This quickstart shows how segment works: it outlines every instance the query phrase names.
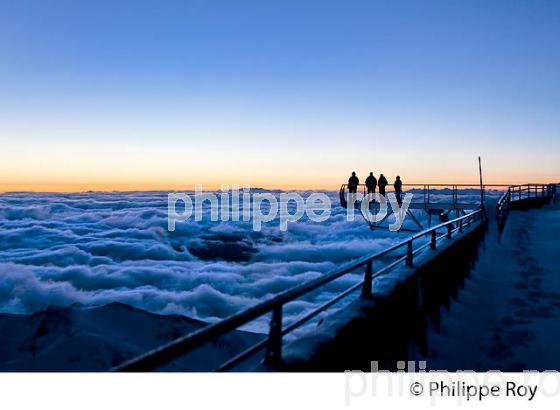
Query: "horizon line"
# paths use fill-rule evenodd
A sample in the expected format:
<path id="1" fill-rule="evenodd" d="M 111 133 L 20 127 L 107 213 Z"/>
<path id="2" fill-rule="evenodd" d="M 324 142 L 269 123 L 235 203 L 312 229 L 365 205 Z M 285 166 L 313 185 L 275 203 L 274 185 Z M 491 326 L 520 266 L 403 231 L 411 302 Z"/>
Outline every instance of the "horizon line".
<path id="1" fill-rule="evenodd" d="M 268 186 L 245 184 L 222 184 L 218 185 L 214 184 L 197 184 L 187 187 L 184 185 L 165 186 L 158 187 L 150 185 L 122 184 L 101 184 L 97 185 L 91 184 L 84 184 L 77 187 L 73 184 L 17 184 L 17 187 L 12 187 L 13 184 L 0 184 L 0 194 L 13 193 L 99 193 L 122 192 L 150 192 L 195 191 L 197 185 L 202 185 L 202 191 L 219 191 L 226 185 L 231 189 L 235 185 L 241 190 L 244 186 L 248 186 L 252 189 L 260 189 L 272 191 L 276 190 L 287 191 L 308 191 L 312 190 L 333 191 L 338 191 L 345 182 L 338 185 L 284 185 Z M 417 183 L 405 183 L 402 185 L 413 187 L 433 186 L 440 188 L 444 186 L 477 187 L 481 186 L 479 182 L 472 183 L 458 182 L 423 182 Z M 493 182 L 483 182 L 483 187 L 500 187 L 504 188 L 508 186 L 534 184 L 540 185 L 549 184 L 560 184 L 560 182 L 521 182 L 517 181 L 513 183 Z"/>

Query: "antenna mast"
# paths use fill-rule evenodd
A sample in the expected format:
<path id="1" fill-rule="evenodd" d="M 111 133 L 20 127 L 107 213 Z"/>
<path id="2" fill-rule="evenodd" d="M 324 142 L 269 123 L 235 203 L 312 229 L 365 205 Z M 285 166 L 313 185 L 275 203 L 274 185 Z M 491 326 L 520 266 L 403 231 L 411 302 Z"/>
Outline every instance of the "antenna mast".
<path id="1" fill-rule="evenodd" d="M 483 184 L 482 171 L 481 162 L 481 158 L 479 155 L 478 160 L 479 164 L 479 168 L 480 188 L 480 194 L 481 208 L 485 209 L 484 208 L 484 191 Z"/>

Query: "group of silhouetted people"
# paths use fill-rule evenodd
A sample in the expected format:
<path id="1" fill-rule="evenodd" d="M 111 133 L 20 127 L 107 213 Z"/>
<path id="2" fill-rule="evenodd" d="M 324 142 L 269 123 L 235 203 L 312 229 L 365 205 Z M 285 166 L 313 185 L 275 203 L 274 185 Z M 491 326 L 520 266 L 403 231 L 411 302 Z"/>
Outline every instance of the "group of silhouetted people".
<path id="1" fill-rule="evenodd" d="M 376 192 L 376 188 L 379 187 L 379 194 L 385 196 L 386 192 L 386 187 L 388 184 L 386 177 L 381 173 L 378 180 L 371 171 L 369 175 L 366 179 L 365 182 L 368 194 L 372 194 Z M 393 185 L 396 198 L 399 205 L 403 204 L 402 203 L 402 182 L 399 175 L 395 180 Z M 352 172 L 352 174 L 348 181 L 348 189 L 349 193 L 356 193 L 359 183 L 359 179 L 356 175 L 356 172 Z"/>

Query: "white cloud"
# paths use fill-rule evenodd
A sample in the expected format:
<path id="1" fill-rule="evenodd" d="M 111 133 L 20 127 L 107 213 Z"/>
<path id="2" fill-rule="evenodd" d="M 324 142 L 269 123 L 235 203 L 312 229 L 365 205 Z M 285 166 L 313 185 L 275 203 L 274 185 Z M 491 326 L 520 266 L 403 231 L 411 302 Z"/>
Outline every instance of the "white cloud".
<path id="1" fill-rule="evenodd" d="M 162 192 L 130 193 L 38 194 L 18 193 L 0 195 L 0 312 L 29 313 L 41 310 L 52 304 L 67 306 L 77 302 L 86 305 L 104 304 L 115 301 L 126 303 L 155 313 L 178 313 L 206 320 L 222 318 L 283 290 L 304 282 L 335 268 L 337 264 L 383 248 L 403 239 L 402 235 L 379 231 L 372 233 L 359 216 L 352 222 L 346 221 L 344 210 L 336 205 L 328 221 L 316 224 L 305 218 L 289 225 L 287 232 L 280 232 L 277 222 L 265 224 L 261 233 L 252 231 L 250 222 L 210 222 L 208 217 L 201 222 L 188 221 L 177 224 L 175 232 L 167 232 L 167 194 Z M 286 316 L 294 318 L 311 305 L 359 281 L 361 275 L 350 275 L 328 286 L 319 294 L 306 297 L 286 308 Z M 231 258 L 241 252 L 246 252 L 237 263 Z M 333 203 L 337 205 L 337 193 L 330 193 Z M 266 318 L 262 318 L 257 328 L 266 326 Z"/>

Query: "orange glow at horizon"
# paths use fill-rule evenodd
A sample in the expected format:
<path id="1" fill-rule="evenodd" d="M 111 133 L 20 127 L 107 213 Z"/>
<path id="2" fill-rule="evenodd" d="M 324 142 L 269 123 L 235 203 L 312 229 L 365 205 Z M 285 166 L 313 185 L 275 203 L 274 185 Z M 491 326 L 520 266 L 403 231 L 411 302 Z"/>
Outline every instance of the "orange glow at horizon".
<path id="1" fill-rule="evenodd" d="M 48 192 L 75 193 L 91 191 L 101 192 L 122 191 L 191 191 L 195 189 L 195 185 L 202 185 L 203 190 L 218 190 L 224 185 L 237 185 L 241 187 L 245 184 L 255 188 L 290 190 L 338 190 L 341 184 L 347 183 L 348 175 L 341 175 L 331 180 L 316 179 L 305 182 L 292 180 L 267 180 L 257 179 L 245 182 L 233 181 L 229 178 L 224 178 L 221 183 L 216 177 L 206 181 L 168 181 L 162 180 L 161 182 L 153 181 L 148 182 L 134 181 L 127 182 L 123 181 L 75 182 L 64 182 L 60 181 L 48 182 L 23 181 L 19 182 L 0 182 L 0 192 Z M 484 185 L 508 185 L 532 183 L 552 183 L 560 180 L 559 175 L 541 175 L 535 174 L 534 178 L 527 180 L 514 176 L 509 178 L 504 176 L 483 180 Z M 433 176 L 409 180 L 404 173 L 402 177 L 406 184 L 420 185 L 433 183 L 478 185 L 478 181 L 475 177 L 449 178 Z M 392 176 L 388 177 L 392 184 Z M 361 183 L 366 175 L 364 172 Z"/>
<path id="2" fill-rule="evenodd" d="M 109 147 L 99 144 L 92 146 L 73 145 L 61 147 L 51 144 L 18 144 L 14 142 L 5 147 L 11 149 L 0 152 L 0 192 L 26 191 L 35 192 L 132 191 L 146 191 L 193 190 L 198 183 L 206 190 L 218 190 L 224 184 L 286 190 L 338 190 L 341 184 L 346 183 L 352 171 L 356 171 L 362 183 L 371 170 L 377 175 L 382 171 L 391 183 L 399 174 L 405 184 L 421 184 L 436 183 L 477 185 L 479 181 L 477 157 L 473 154 L 443 155 L 436 153 L 419 153 L 415 151 L 408 153 L 377 155 L 367 152 L 359 156 L 342 156 L 336 148 L 325 148 L 318 157 L 303 150 L 291 151 L 290 146 L 280 146 L 269 152 L 242 150 L 214 150 L 197 147 L 197 152 L 186 146 L 171 150 L 166 146 L 123 146 L 113 142 Z M 536 158 L 522 168 L 516 163 L 497 155 L 488 155 L 483 161 L 483 181 L 485 185 L 498 184 L 548 183 L 560 180 L 556 162 L 551 154 L 549 159 Z"/>

